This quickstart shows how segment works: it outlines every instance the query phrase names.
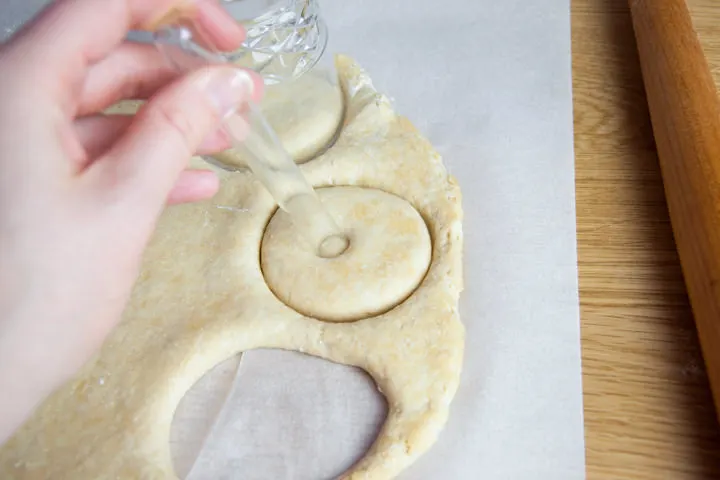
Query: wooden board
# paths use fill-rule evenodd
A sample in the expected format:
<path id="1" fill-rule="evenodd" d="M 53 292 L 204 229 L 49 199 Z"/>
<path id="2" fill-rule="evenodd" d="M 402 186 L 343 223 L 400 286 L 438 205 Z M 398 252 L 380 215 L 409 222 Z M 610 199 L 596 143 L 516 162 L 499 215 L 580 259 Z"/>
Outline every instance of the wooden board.
<path id="1" fill-rule="evenodd" d="M 720 478 L 720 434 L 671 231 L 634 40 L 627 0 L 572 0 L 572 4 L 578 232 L 588 478 L 654 479 Z M 715 0 L 688 0 L 693 18 L 716 81 L 720 86 L 720 3 Z"/>

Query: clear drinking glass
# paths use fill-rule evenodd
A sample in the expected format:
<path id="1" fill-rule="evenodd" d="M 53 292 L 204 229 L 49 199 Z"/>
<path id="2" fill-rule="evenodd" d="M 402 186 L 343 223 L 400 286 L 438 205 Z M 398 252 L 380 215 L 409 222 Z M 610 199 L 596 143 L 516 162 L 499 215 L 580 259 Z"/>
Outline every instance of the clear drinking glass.
<path id="1" fill-rule="evenodd" d="M 321 17 L 317 0 L 222 0 L 221 5 L 246 29 L 246 39 L 237 51 L 221 51 L 208 43 L 204 34 L 191 26 L 180 25 L 162 29 L 154 35 L 156 43 L 178 47 L 166 50 L 172 55 L 171 60 L 179 67 L 186 70 L 207 62 L 227 62 L 252 69 L 261 74 L 268 85 L 299 77 L 312 68 L 324 53 L 328 38 L 327 28 Z"/>

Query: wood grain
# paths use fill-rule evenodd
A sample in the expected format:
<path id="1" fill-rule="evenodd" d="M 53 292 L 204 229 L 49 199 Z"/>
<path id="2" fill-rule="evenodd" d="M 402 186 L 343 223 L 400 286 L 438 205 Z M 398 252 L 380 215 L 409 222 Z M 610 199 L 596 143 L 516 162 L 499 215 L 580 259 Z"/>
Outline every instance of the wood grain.
<path id="1" fill-rule="evenodd" d="M 573 60 L 578 234 L 588 479 L 693 479 L 720 478 L 720 433 L 671 230 L 627 0 L 572 0 Z M 720 83 L 720 4 L 714 0 L 690 0 L 691 14 L 716 82 Z"/>
<path id="2" fill-rule="evenodd" d="M 720 403 L 720 203 L 720 101 L 702 48 L 696 34 L 685 0 L 666 0 L 659 2 L 640 0 L 630 0 L 630 8 L 653 130 L 671 223 L 710 383 L 717 409 Z"/>

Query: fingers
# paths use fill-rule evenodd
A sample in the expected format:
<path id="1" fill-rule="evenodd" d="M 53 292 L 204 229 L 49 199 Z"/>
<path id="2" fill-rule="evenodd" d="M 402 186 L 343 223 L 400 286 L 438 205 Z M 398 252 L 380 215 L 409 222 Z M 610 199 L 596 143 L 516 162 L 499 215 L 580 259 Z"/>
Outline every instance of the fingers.
<path id="1" fill-rule="evenodd" d="M 108 150 L 114 141 L 126 131 L 134 117 L 129 115 L 117 115 L 99 116 L 85 117 L 75 122 L 75 129 L 79 139 L 87 153 L 87 158 L 94 158 Z M 167 200 L 168 205 L 192 202 L 210 198 L 215 195 L 219 187 L 219 180 L 216 174 L 210 170 L 193 170 L 183 170 L 169 194 Z M 215 131 L 208 136 L 199 147 L 198 154 L 213 153 L 228 148 L 229 144 L 223 134 L 219 131 Z"/>
<path id="2" fill-rule="evenodd" d="M 167 198 L 167 203 L 170 205 L 193 202 L 208 199 L 214 196 L 217 192 L 219 188 L 219 180 L 216 174 L 209 170 L 184 170 L 180 175 Z"/>
<path id="3" fill-rule="evenodd" d="M 75 133 L 79 142 L 86 152 L 85 161 L 89 164 L 92 160 L 105 153 L 115 141 L 123 135 L 132 121 L 133 116 L 127 115 L 99 115 L 95 116 L 85 117 L 79 119 L 74 122 Z M 87 167 L 87 164 L 83 165 L 77 165 L 77 170 L 81 170 Z"/>
<path id="4" fill-rule="evenodd" d="M 36 56 L 42 56 L 47 66 L 60 68 L 69 62 L 73 67 L 91 64 L 100 59 L 124 38 L 128 31 L 137 25 L 186 3 L 184 0 L 153 0 L 149 1 L 135 0 L 58 0 L 52 3 L 30 22 L 20 36 L 19 41 L 29 45 L 27 53 Z"/>
<path id="5" fill-rule="evenodd" d="M 218 4 L 210 4 L 205 8 L 198 10 L 195 19 L 195 29 L 201 33 L 204 41 L 215 48 L 222 51 L 231 51 L 236 50 L 245 39 L 245 32 L 243 28 L 238 28 L 239 23 L 234 19 Z"/>
<path id="6" fill-rule="evenodd" d="M 191 15 L 182 9 L 173 9 L 158 19 L 152 21 L 141 27 L 143 29 L 153 31 L 161 27 L 181 23 L 192 31 L 197 42 L 206 47 L 211 47 L 223 51 L 231 51 L 236 50 L 245 38 L 244 29 L 227 12 L 217 1 L 209 1 L 201 8 L 194 10 Z"/>
<path id="7" fill-rule="evenodd" d="M 219 127 L 223 116 L 249 100 L 254 85 L 262 80 L 246 71 L 229 67 L 208 67 L 181 78 L 151 98 L 137 114 L 120 139 L 100 158 L 90 167 L 91 173 L 98 176 L 97 181 L 109 188 L 118 187 L 123 189 L 123 194 L 133 199 L 137 207 L 161 206 L 168 196 L 173 185 L 193 154 L 197 151 L 203 140 Z"/>
<path id="8" fill-rule="evenodd" d="M 203 28 L 219 37 L 218 42 L 233 43 L 238 47 L 243 37 L 242 28 L 229 17 L 214 0 L 59 0 L 53 3 L 29 24 L 13 42 L 13 49 L 17 54 L 17 59 L 33 76 L 32 81 L 39 86 L 47 86 L 43 91 L 55 96 L 54 100 L 66 104 L 69 108 L 74 107 L 76 89 L 81 85 L 87 67 L 101 60 L 116 46 L 121 43 L 129 30 L 151 25 L 170 11 L 180 12 L 194 15 Z M 57 85 L 58 80 L 62 81 L 62 85 Z"/>
<path id="9" fill-rule="evenodd" d="M 123 99 L 132 99 L 145 100 L 162 87 L 180 76 L 179 72 L 167 62 L 163 54 L 151 45 L 128 42 L 124 42 L 107 56 L 91 67 L 84 82 L 76 114 L 80 116 L 98 112 L 103 110 Z"/>
<path id="10" fill-rule="evenodd" d="M 106 153 L 117 140 L 123 136 L 134 119 L 134 115 L 93 115 L 77 119 L 74 123 L 75 134 L 86 153 L 84 157 L 88 162 Z M 206 155 L 216 153 L 230 148 L 231 144 L 226 134 L 220 129 L 216 129 L 205 137 L 195 153 L 197 155 Z M 87 164 L 77 166 L 78 171 L 84 169 Z"/>

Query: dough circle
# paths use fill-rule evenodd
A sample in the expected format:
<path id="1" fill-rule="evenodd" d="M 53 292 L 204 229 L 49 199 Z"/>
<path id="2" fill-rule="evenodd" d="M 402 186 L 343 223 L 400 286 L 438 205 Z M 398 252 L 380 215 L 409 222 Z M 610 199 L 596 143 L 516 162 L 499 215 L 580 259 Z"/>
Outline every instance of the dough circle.
<path id="1" fill-rule="evenodd" d="M 343 120 L 344 106 L 342 90 L 337 84 L 321 73 L 312 71 L 291 82 L 267 86 L 260 108 L 275 131 L 280 141 L 297 164 L 307 162 L 328 146 L 335 136 Z M 247 168 L 247 162 L 240 152 L 232 148 L 207 157 L 211 162 L 236 168 Z"/>
<path id="2" fill-rule="evenodd" d="M 299 240 L 290 218 L 284 211 L 278 210 L 269 223 L 264 235 L 261 252 L 261 263 L 265 279 L 271 289 L 282 302 L 304 315 L 328 321 L 342 322 L 358 320 L 386 312 L 407 299 L 421 282 L 430 264 L 432 247 L 429 232 L 421 216 L 410 203 L 396 196 L 377 189 L 354 187 L 330 187 L 317 190 L 318 195 L 350 240 L 350 247 L 336 258 L 323 258 L 317 255 L 315 247 Z"/>

